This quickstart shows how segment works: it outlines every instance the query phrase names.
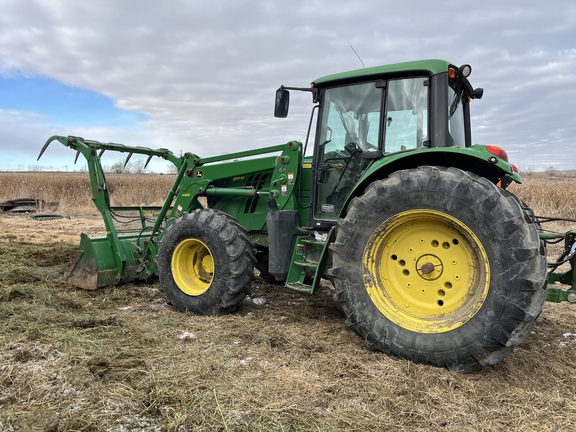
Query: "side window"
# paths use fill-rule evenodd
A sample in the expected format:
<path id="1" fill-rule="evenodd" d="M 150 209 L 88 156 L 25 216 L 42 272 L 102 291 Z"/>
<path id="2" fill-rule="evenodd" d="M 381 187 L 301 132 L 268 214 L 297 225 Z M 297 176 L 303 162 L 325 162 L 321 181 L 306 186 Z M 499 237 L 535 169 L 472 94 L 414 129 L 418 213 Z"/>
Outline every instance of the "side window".
<path id="1" fill-rule="evenodd" d="M 349 194 L 370 162 L 361 156 L 365 153 L 372 152 L 379 148 L 380 121 L 383 91 L 372 82 L 359 84 L 330 88 L 325 91 L 321 109 L 316 159 L 316 176 L 314 208 L 314 218 L 320 220 L 336 220 Z"/>
<path id="2" fill-rule="evenodd" d="M 387 109 L 385 123 L 385 144 L 384 149 L 385 153 L 390 153 L 422 147 L 428 139 L 428 86 L 425 85 L 427 78 L 421 77 L 406 79 L 390 80 L 388 84 Z"/>
<path id="3" fill-rule="evenodd" d="M 464 115 L 462 99 L 462 92 L 457 93 L 450 86 L 448 89 L 448 100 L 450 104 L 448 108 L 448 128 L 454 145 L 461 147 L 465 147 L 465 130 Z"/>
<path id="4" fill-rule="evenodd" d="M 324 153 L 337 152 L 335 151 L 343 150 L 346 143 L 354 140 L 350 133 L 353 133 L 353 128 L 350 128 L 349 132 L 344 128 L 350 126 L 345 123 L 345 114 L 343 114 L 334 101 L 329 101 L 329 109 L 324 111 L 327 116 L 326 123 L 328 127 L 328 131 L 330 136 L 325 139 L 327 142 L 324 147 Z"/>

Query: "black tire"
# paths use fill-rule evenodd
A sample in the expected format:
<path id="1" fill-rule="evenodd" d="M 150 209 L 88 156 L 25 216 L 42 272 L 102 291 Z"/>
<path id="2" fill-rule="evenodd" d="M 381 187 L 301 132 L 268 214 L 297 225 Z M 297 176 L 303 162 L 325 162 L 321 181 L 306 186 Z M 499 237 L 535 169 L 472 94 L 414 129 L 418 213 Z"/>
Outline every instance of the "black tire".
<path id="1" fill-rule="evenodd" d="M 34 214 L 29 217 L 30 219 L 38 221 L 44 221 L 62 219 L 70 219 L 70 216 L 55 214 Z"/>
<path id="2" fill-rule="evenodd" d="M 529 335 L 545 301 L 546 259 L 535 225 L 514 197 L 483 178 L 457 169 L 426 166 L 392 173 L 389 178 L 373 182 L 363 194 L 350 202 L 346 217 L 338 222 L 336 239 L 331 248 L 333 266 L 328 273 L 336 289 L 336 299 L 341 305 L 347 317 L 347 324 L 362 336 L 369 348 L 421 363 L 445 367 L 455 371 L 470 372 L 499 362 Z"/>
<path id="3" fill-rule="evenodd" d="M 161 288 L 165 294 L 169 304 L 179 311 L 188 311 L 203 315 L 221 315 L 231 313 L 237 310 L 250 289 L 250 284 L 254 277 L 253 272 L 254 262 L 251 251 L 252 246 L 244 229 L 229 215 L 210 209 L 200 209 L 176 219 L 167 229 L 163 237 L 159 248 L 157 265 Z"/>

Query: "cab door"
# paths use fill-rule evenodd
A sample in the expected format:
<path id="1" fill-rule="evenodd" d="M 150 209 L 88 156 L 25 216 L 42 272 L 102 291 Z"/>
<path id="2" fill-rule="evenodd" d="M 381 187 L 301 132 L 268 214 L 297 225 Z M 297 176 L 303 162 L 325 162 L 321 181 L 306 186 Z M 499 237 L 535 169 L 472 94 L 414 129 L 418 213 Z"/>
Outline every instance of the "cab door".
<path id="1" fill-rule="evenodd" d="M 381 118 L 384 90 L 374 82 L 363 83 L 325 89 L 322 96 L 314 164 L 316 177 L 314 183 L 312 217 L 318 227 L 324 222 L 335 222 L 339 216 L 348 196 L 369 164 L 370 160 L 362 157 L 365 153 L 378 151 L 381 147 Z"/>

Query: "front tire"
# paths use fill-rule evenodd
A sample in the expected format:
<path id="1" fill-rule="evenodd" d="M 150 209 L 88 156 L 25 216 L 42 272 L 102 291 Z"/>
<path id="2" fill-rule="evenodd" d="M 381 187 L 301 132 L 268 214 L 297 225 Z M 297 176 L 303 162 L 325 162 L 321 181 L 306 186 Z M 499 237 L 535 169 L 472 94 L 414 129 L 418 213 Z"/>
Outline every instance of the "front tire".
<path id="1" fill-rule="evenodd" d="M 333 267 L 329 272 L 337 293 L 336 297 L 347 316 L 347 324 L 364 337 L 369 348 L 418 362 L 469 372 L 500 361 L 530 333 L 545 301 L 546 259 L 536 228 L 514 198 L 485 179 L 454 168 L 421 167 L 392 173 L 388 179 L 376 181 L 367 188 L 364 194 L 351 200 L 346 217 L 338 222 L 336 241 L 332 247 Z"/>
<path id="2" fill-rule="evenodd" d="M 220 315 L 234 312 L 239 308 L 243 299 L 249 292 L 251 282 L 254 277 L 253 272 L 254 261 L 251 253 L 252 246 L 244 229 L 229 215 L 210 209 L 200 209 L 176 219 L 167 229 L 162 239 L 158 254 L 158 272 L 161 288 L 165 293 L 168 303 L 180 311 L 189 311 L 203 315 Z"/>

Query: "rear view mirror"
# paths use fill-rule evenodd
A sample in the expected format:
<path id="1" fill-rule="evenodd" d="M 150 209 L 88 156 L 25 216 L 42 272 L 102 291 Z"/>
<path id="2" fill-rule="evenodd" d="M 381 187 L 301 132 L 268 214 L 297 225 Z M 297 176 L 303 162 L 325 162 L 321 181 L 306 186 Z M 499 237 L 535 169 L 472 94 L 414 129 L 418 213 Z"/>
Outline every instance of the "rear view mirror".
<path id="1" fill-rule="evenodd" d="M 278 118 L 286 118 L 288 114 L 290 94 L 288 90 L 287 90 L 282 87 L 280 87 L 276 92 L 274 116 Z"/>

